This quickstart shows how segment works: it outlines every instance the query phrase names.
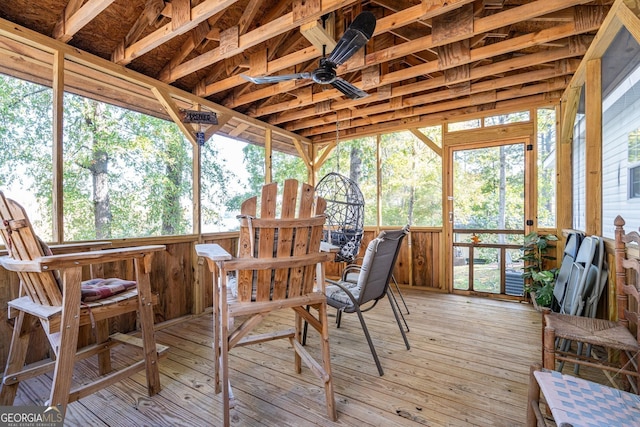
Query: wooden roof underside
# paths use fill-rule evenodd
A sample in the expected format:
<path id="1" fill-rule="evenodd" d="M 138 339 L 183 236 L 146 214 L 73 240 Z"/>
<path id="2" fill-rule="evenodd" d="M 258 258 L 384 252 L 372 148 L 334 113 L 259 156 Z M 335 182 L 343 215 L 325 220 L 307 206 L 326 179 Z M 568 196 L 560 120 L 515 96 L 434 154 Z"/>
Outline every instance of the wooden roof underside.
<path id="1" fill-rule="evenodd" d="M 0 17 L 21 26 L 190 93 L 240 115 L 221 115 L 224 122 L 214 131 L 263 145 L 265 129 L 244 118 L 257 119 L 285 132 L 273 133 L 274 148 L 291 151 L 295 138 L 323 146 L 330 142 L 396 130 L 431 125 L 467 114 L 516 108 L 558 101 L 613 1 L 549 0 L 274 0 L 42 0 L 16 0 L 0 2 Z M 328 51 L 360 11 L 369 10 L 378 18 L 374 35 L 365 48 L 337 69 L 340 76 L 371 95 L 361 100 L 349 100 L 333 87 L 303 80 L 257 85 L 247 82 L 241 75 L 274 75 L 310 71 L 317 67 L 324 45 Z M 102 78 L 78 61 L 66 66 L 65 83 L 70 90 L 166 118 L 168 113 L 148 94 L 148 88 L 138 89 L 126 79 Z M 0 39 L 0 71 L 47 84 L 51 82 L 51 53 L 26 48 L 10 39 Z M 130 95 L 123 98 L 123 89 Z"/>

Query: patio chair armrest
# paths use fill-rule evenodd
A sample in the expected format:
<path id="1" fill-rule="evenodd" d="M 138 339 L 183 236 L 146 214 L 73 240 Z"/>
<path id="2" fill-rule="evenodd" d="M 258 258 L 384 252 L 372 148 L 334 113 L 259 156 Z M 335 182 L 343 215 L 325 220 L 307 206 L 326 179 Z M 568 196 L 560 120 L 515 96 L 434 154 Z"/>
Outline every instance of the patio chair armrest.
<path id="1" fill-rule="evenodd" d="M 231 255 L 224 249 L 218 244 L 196 244 L 195 248 L 197 255 L 203 257 L 207 258 L 215 262 L 232 260 L 233 256 Z"/>
<path id="2" fill-rule="evenodd" d="M 6 269 L 10 271 L 25 272 L 40 272 L 81 266 L 119 261 L 136 258 L 141 258 L 153 252 L 163 251 L 167 248 L 163 245 L 148 245 L 135 247 L 73 253 L 45 256 L 27 261 L 15 260 L 8 256 L 0 257 L 0 264 Z"/>
<path id="3" fill-rule="evenodd" d="M 353 264 L 349 264 L 351 265 L 347 265 L 343 271 L 342 276 L 342 280 L 344 281 L 348 281 L 347 278 L 348 273 L 352 272 L 357 273 L 361 272 L 362 267 L 361 265 Z"/>

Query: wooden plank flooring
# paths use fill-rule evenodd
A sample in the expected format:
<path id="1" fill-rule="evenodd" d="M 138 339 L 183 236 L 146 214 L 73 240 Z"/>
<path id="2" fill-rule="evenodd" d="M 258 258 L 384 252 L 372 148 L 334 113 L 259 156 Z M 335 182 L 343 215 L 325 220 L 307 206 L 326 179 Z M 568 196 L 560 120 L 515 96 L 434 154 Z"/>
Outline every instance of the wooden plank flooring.
<path id="1" fill-rule="evenodd" d="M 314 375 L 305 366 L 300 376 L 293 371 L 293 352 L 286 340 L 234 349 L 230 359 L 232 385 L 237 403 L 232 415 L 234 426 L 523 426 L 525 421 L 529 365 L 540 360 L 541 317 L 530 305 L 479 298 L 404 290 L 411 314 L 407 317 L 411 350 L 406 350 L 387 301 L 383 301 L 365 316 L 385 372 L 385 376 L 379 376 L 355 314 L 343 316 L 342 326 L 338 329 L 332 324 L 330 339 L 338 420 L 335 424 L 326 418 L 323 388 Z M 162 389 L 159 395 L 149 398 L 146 394 L 145 378 L 142 373 L 69 405 L 65 426 L 186 426 L 221 425 L 221 395 L 214 395 L 212 374 L 213 352 L 211 348 L 211 314 L 205 314 L 157 331 L 157 342 L 170 346 L 169 356 L 160 362 Z M 47 378 L 30 380 L 21 385 L 16 404 L 42 404 L 46 397 Z M 292 318 L 288 311 L 268 316 L 264 326 L 287 322 Z M 319 351 L 317 334 L 310 333 L 308 346 L 316 356 Z M 76 376 L 81 379 L 90 366 L 83 366 L 76 370 Z M 132 355 L 121 351 L 116 356 L 123 361 Z"/>

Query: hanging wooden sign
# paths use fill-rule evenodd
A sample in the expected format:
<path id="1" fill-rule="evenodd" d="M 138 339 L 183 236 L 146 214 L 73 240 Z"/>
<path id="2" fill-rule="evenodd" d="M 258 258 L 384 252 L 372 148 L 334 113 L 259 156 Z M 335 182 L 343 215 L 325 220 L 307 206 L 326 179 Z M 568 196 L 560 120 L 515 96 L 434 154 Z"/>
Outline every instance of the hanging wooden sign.
<path id="1" fill-rule="evenodd" d="M 190 110 L 184 110 L 183 113 L 182 123 L 193 123 L 202 124 L 217 125 L 218 123 L 217 116 L 215 112 L 204 111 Z"/>

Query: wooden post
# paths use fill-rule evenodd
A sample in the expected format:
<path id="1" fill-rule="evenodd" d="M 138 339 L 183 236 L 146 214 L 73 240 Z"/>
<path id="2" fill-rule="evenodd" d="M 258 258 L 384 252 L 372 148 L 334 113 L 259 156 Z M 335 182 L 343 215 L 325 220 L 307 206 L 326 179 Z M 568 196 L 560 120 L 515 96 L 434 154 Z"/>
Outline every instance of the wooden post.
<path id="1" fill-rule="evenodd" d="M 54 55 L 53 74 L 53 150 L 52 154 L 53 168 L 52 184 L 53 218 L 53 242 L 60 243 L 64 241 L 63 202 L 63 127 L 64 85 L 64 73 L 65 69 L 64 64 L 65 56 L 62 51 L 56 51 Z"/>
<path id="2" fill-rule="evenodd" d="M 586 235 L 602 235 L 602 111 L 601 59 L 597 58 L 587 62 L 587 74 L 585 91 L 585 112 L 588 118 L 586 125 L 586 185 L 585 192 L 587 196 L 585 202 Z"/>
<path id="3" fill-rule="evenodd" d="M 192 170 L 193 182 L 193 233 L 198 237 L 194 244 L 202 243 L 202 238 L 201 229 L 202 223 L 201 216 L 202 206 L 201 201 L 202 197 L 201 190 L 201 160 L 202 152 L 199 144 L 193 144 L 193 151 Z M 198 314 L 204 311 L 205 292 L 204 283 L 204 269 L 200 257 L 194 255 L 192 258 L 192 267 L 194 272 L 193 285 L 193 291 L 192 310 L 193 314 Z M 191 254 L 195 254 L 194 250 Z"/>
<path id="4" fill-rule="evenodd" d="M 382 163 L 380 154 L 381 150 L 381 135 L 377 133 L 376 138 L 376 150 L 377 190 L 376 200 L 377 208 L 376 228 L 376 232 L 379 233 L 382 222 L 382 203 L 381 199 L 382 187 L 382 172 L 381 174 Z"/>
<path id="5" fill-rule="evenodd" d="M 265 131 L 265 184 L 272 183 L 272 131 L 270 128 L 266 128 Z"/>
<path id="6" fill-rule="evenodd" d="M 561 135 L 559 123 L 559 118 L 563 116 L 566 105 L 563 103 L 556 107 L 556 128 L 558 137 L 556 141 L 556 235 L 560 235 L 562 229 L 572 228 L 573 214 L 572 179 L 571 174 L 565 173 L 558 173 L 558 171 L 571 171 L 571 150 L 572 146 L 568 142 L 560 139 Z M 572 129 L 572 124 L 563 123 L 563 127 L 570 126 Z M 563 247 L 557 250 L 563 250 Z"/>

